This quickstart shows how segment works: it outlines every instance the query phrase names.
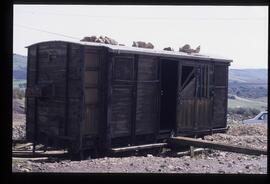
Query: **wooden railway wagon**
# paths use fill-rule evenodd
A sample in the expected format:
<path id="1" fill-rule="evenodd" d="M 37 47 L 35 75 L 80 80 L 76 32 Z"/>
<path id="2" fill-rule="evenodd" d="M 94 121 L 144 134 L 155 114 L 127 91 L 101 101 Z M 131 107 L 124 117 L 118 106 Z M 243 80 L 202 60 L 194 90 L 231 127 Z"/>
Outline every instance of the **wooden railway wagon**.
<path id="1" fill-rule="evenodd" d="M 227 127 L 226 119 L 227 111 L 228 67 L 232 60 L 195 54 L 187 54 L 182 52 L 166 51 L 160 51 L 149 49 L 85 42 L 47 41 L 28 46 L 27 88 L 26 93 L 27 100 L 26 117 L 26 132 L 27 140 L 36 143 L 40 143 L 51 146 L 68 148 L 72 153 L 79 153 L 85 150 L 95 149 L 100 153 L 105 153 L 112 148 L 133 145 L 156 143 L 168 138 L 173 135 L 196 136 L 208 134 L 217 131 L 225 131 Z"/>

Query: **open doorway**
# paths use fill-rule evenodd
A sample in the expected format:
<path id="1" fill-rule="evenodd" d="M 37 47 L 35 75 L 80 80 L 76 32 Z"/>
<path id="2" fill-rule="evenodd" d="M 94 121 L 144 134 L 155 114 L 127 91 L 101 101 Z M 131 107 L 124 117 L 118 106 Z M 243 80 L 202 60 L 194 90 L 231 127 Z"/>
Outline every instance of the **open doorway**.
<path id="1" fill-rule="evenodd" d="M 160 125 L 160 132 L 170 132 L 174 129 L 176 121 L 176 96 L 177 92 L 178 72 L 178 63 L 177 61 L 169 60 L 162 60 L 161 67 L 161 104 Z"/>

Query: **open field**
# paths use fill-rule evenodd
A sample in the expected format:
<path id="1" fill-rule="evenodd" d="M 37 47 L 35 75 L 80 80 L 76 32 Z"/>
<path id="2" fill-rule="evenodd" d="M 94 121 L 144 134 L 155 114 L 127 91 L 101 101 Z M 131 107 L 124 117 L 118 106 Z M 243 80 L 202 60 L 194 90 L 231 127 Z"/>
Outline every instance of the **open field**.
<path id="1" fill-rule="evenodd" d="M 237 108 L 241 107 L 246 108 L 253 108 L 261 110 L 265 110 L 267 107 L 267 97 L 263 97 L 256 99 L 250 99 L 238 97 L 236 95 L 236 99 L 228 99 L 228 107 L 231 108 Z"/>

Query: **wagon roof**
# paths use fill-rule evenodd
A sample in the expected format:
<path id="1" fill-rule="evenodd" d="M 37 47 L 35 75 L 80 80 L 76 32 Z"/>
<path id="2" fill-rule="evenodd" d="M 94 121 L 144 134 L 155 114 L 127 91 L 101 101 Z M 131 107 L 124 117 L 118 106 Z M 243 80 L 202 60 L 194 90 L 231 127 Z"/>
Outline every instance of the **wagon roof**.
<path id="1" fill-rule="evenodd" d="M 232 62 L 232 59 L 225 58 L 225 57 L 210 55 L 206 55 L 194 53 L 188 54 L 184 52 L 176 51 L 172 51 L 158 50 L 154 49 L 142 48 L 126 46 L 113 45 L 101 43 L 89 42 L 84 42 L 80 41 L 76 42 L 64 41 L 59 40 L 55 40 L 53 41 L 49 41 L 41 42 L 30 45 L 25 48 L 27 48 L 34 45 L 51 42 L 65 42 L 83 45 L 94 46 L 101 47 L 105 47 L 109 49 L 109 51 L 113 53 L 117 53 L 138 54 L 150 55 L 167 57 L 171 57 L 191 59 L 212 60 L 217 60 L 223 62 L 228 62 L 228 63 Z"/>

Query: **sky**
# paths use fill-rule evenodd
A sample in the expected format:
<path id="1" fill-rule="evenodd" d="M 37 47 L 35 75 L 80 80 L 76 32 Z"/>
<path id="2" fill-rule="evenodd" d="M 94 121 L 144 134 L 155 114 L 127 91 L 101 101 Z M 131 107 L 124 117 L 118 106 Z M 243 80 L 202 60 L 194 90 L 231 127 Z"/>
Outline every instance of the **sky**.
<path id="1" fill-rule="evenodd" d="M 84 36 L 103 35 L 110 37 L 123 44 L 131 46 L 133 41 L 142 41 L 154 43 L 155 49 L 161 50 L 166 47 L 171 46 L 176 51 L 185 44 L 190 44 L 193 49 L 200 45 L 202 54 L 225 57 L 233 60 L 231 68 L 241 69 L 248 68 L 268 68 L 268 6 L 157 6 L 91 5 L 14 5 L 13 28 L 13 53 L 21 54 L 27 56 L 27 51 L 26 46 L 39 42 L 53 40 L 80 41 Z"/>

